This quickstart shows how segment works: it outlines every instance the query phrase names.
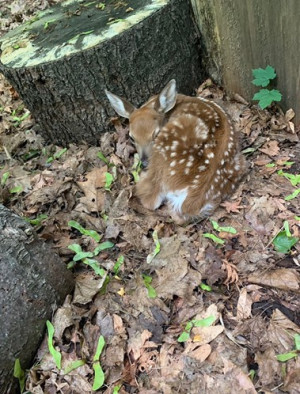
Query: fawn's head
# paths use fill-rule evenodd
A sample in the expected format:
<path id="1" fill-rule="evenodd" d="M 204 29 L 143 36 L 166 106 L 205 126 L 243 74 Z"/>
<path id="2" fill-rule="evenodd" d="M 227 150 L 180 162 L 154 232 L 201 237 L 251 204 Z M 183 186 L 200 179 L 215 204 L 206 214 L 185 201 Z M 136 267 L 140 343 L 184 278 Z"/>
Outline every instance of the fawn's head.
<path id="1" fill-rule="evenodd" d="M 165 87 L 159 95 L 151 98 L 141 107 L 137 109 L 129 102 L 106 90 L 104 90 L 114 110 L 121 116 L 129 119 L 130 125 L 129 135 L 131 140 L 135 145 L 140 158 L 144 166 L 145 166 L 151 153 L 154 141 L 161 129 L 164 123 L 165 114 L 175 106 L 177 93 L 176 92 L 176 82 L 173 78 Z"/>

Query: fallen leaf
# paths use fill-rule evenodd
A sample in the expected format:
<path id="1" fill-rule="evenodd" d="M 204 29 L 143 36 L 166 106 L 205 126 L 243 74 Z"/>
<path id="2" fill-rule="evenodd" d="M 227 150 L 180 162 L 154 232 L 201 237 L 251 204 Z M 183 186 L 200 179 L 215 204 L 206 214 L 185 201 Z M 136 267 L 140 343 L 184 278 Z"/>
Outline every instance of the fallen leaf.
<path id="1" fill-rule="evenodd" d="M 257 394 L 257 392 L 252 382 L 245 372 L 243 372 L 241 368 L 237 366 L 230 361 L 223 358 L 224 366 L 224 373 L 226 376 L 226 380 L 230 381 L 232 385 L 232 387 L 239 388 L 236 392 L 248 394 Z"/>
<path id="2" fill-rule="evenodd" d="M 200 362 L 202 362 L 206 360 L 209 356 L 211 353 L 212 349 L 210 345 L 209 344 L 205 344 L 195 349 L 188 352 L 184 352 L 190 357 Z"/>
<path id="3" fill-rule="evenodd" d="M 227 278 L 224 280 L 224 284 L 227 285 L 233 284 L 238 282 L 239 278 L 237 271 L 237 267 L 232 263 L 230 263 L 225 259 L 223 260 L 222 261 L 222 269 L 224 269 L 225 270 L 227 274 Z"/>
<path id="4" fill-rule="evenodd" d="M 102 287 L 104 282 L 106 278 L 106 275 L 100 278 L 95 278 L 93 274 L 87 272 L 78 275 L 76 279 L 75 292 L 74 290 L 73 303 L 85 304 L 89 303 Z"/>
<path id="5" fill-rule="evenodd" d="M 289 393 L 299 393 L 300 381 L 300 368 L 298 365 L 298 367 L 289 371 L 288 372 L 285 378 L 284 382 L 284 386 L 280 388 L 283 391 Z"/>
<path id="6" fill-rule="evenodd" d="M 274 384 L 279 385 L 281 381 L 281 364 L 277 361 L 275 352 L 272 347 L 268 347 L 264 352 L 257 351 L 255 354 L 255 360 L 259 366 L 258 371 L 258 375 L 260 384 L 264 387 L 265 386 L 272 385 Z"/>
<path id="7" fill-rule="evenodd" d="M 295 113 L 293 109 L 290 109 L 286 111 L 285 116 L 286 121 L 288 121 L 288 122 L 292 120 L 295 116 Z"/>
<path id="8" fill-rule="evenodd" d="M 243 205 L 241 206 L 240 204 L 242 199 L 241 198 L 236 201 L 226 201 L 221 204 L 226 210 L 227 213 L 231 213 L 231 212 L 235 213 L 239 213 L 239 210 L 247 207 Z"/>
<path id="9" fill-rule="evenodd" d="M 84 193 L 86 195 L 78 200 L 81 202 L 77 205 L 76 210 L 81 211 L 85 206 L 86 212 L 100 212 L 104 209 L 105 195 L 103 190 L 106 180 L 105 174 L 107 171 L 107 165 L 100 168 L 95 168 L 86 175 L 87 181 L 77 182 L 78 185 Z"/>
<path id="10" fill-rule="evenodd" d="M 149 330 L 144 330 L 140 333 L 136 332 L 135 335 L 130 335 L 128 342 L 128 353 L 133 361 L 135 361 L 139 359 L 143 351 L 143 347 L 146 341 L 151 338 L 152 334 Z"/>
<path id="11" fill-rule="evenodd" d="M 265 272 L 263 273 L 259 272 L 252 274 L 248 277 L 248 281 L 254 283 L 268 286 L 278 288 L 284 290 L 299 291 L 300 287 L 300 278 L 299 274 L 296 270 L 292 269 L 285 269 L 281 268 L 283 269 L 278 269 L 273 271 Z"/>
<path id="12" fill-rule="evenodd" d="M 273 141 L 266 142 L 263 146 L 263 147 L 259 149 L 262 152 L 272 157 L 277 155 L 278 154 L 280 150 L 278 145 L 278 141 L 272 140 Z"/>
<path id="13" fill-rule="evenodd" d="M 249 296 L 246 288 L 243 288 L 240 293 L 237 305 L 237 316 L 238 320 L 243 320 L 248 319 L 251 315 L 252 300 L 250 296 Z"/>

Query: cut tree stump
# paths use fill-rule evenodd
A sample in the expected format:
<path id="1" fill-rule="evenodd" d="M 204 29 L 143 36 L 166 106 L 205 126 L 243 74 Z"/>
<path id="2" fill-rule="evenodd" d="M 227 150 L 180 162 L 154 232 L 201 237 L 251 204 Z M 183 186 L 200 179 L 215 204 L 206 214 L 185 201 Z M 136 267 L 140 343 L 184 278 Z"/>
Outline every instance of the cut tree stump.
<path id="1" fill-rule="evenodd" d="M 41 13 L 30 21 L 8 33 L 0 39 L 1 47 L 0 70 L 18 92 L 40 127 L 40 132 L 46 140 L 56 144 L 66 145 L 70 142 L 85 141 L 92 144 L 99 142 L 100 133 L 109 129 L 111 116 L 116 116 L 109 104 L 104 92 L 105 88 L 119 95 L 127 98 L 136 105 L 140 105 L 152 95 L 158 93 L 170 79 L 175 78 L 180 93 L 190 94 L 206 76 L 201 64 L 201 46 L 199 33 L 193 19 L 192 9 L 189 0 L 108 0 L 104 2 L 92 1 L 69 0 Z"/>
<path id="2" fill-rule="evenodd" d="M 38 346 L 43 338 L 46 320 L 51 318 L 52 314 L 65 298 L 72 290 L 74 285 L 72 273 L 66 269 L 65 265 L 49 246 L 38 239 L 31 226 L 21 218 L 0 204 L 0 325 L 1 329 L 0 342 L 0 394 L 6 394 L 19 392 L 16 388 L 17 380 L 12 378 L 15 360 L 19 358 L 23 369 L 30 367 Z"/>

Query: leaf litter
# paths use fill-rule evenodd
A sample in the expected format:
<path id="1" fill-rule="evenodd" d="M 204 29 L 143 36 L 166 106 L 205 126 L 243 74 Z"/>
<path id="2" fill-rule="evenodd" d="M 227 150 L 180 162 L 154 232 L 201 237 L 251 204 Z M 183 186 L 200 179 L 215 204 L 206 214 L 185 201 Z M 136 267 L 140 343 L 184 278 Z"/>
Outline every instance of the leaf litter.
<path id="1" fill-rule="evenodd" d="M 299 238 L 299 196 L 295 192 L 297 175 L 300 171 L 300 154 L 299 131 L 293 123 L 294 112 L 290 110 L 284 114 L 275 108 L 261 110 L 240 99 L 229 102 L 222 91 L 209 80 L 199 87 L 197 94 L 220 101 L 231 116 L 241 136 L 241 149 L 245 152 L 249 168 L 237 190 L 213 215 L 210 221 L 180 227 L 174 224 L 163 207 L 154 213 L 143 209 L 134 197 L 136 158 L 128 137 L 128 127 L 117 118 L 111 119 L 116 131 L 99 136 L 100 147 L 76 146 L 65 147 L 45 146 L 40 136 L 35 134 L 33 118 L 26 116 L 20 124 L 13 123 L 12 112 L 19 109 L 21 117 L 26 111 L 18 95 L 1 75 L 0 82 L 0 103 L 3 108 L 0 127 L 1 148 L 0 155 L 1 202 L 30 221 L 44 214 L 43 219 L 33 222 L 40 237 L 51 243 L 66 265 L 72 261 L 74 254 L 67 246 L 77 243 L 84 252 L 93 252 L 99 243 L 82 229 L 94 230 L 99 234 L 102 242 L 111 241 L 115 246 L 101 251 L 93 258 L 106 274 L 98 276 L 91 266 L 77 262 L 73 269 L 76 280 L 75 291 L 56 312 L 52 320 L 51 336 L 53 349 L 61 355 L 61 370 L 57 366 L 49 351 L 47 336 L 38 350 L 35 363 L 27 375 L 26 390 L 35 393 L 92 393 L 93 388 L 105 393 L 216 393 L 297 392 L 299 388 L 299 359 L 294 357 L 283 363 L 277 359 L 277 355 L 293 351 L 295 335 L 300 333 L 299 270 L 299 241 L 285 254 L 276 251 L 274 240 L 288 222 L 291 237 Z M 2 33 L 28 18 L 32 13 L 49 5 L 48 1 L 21 2 L 14 0 L 10 11 L 7 4 L 1 5 Z M 214 322 L 208 327 L 191 326 L 185 342 L 177 342 L 189 322 L 196 322 L 214 315 Z M 16 193 L 9 192 L 19 185 L 21 190 Z M 280 175 L 280 170 L 296 177 Z M 215 243 L 213 237 L 221 239 L 224 243 Z M 212 238 L 205 238 L 204 234 L 212 234 Z M 80 224 L 69 227 L 68 222 Z M 296 198 L 285 199 L 294 193 Z"/>

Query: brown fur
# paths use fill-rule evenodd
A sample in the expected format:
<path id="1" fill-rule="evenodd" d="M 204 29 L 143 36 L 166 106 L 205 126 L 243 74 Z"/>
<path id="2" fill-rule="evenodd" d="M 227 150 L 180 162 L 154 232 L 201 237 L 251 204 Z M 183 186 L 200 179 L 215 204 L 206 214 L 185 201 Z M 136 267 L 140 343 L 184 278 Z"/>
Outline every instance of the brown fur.
<path id="1" fill-rule="evenodd" d="M 130 135 L 135 141 L 138 153 L 142 159 L 149 159 L 148 169 L 142 176 L 136 187 L 136 193 L 143 205 L 147 208 L 153 210 L 159 207 L 165 198 L 171 202 L 171 212 L 185 220 L 191 217 L 205 217 L 212 213 L 221 201 L 232 192 L 244 169 L 244 158 L 239 154 L 238 139 L 228 116 L 216 103 L 204 99 L 186 96 L 178 94 L 175 99 L 173 108 L 164 113 L 161 102 L 161 96 L 168 98 L 166 92 L 168 85 L 160 95 L 153 97 L 139 109 L 134 109 L 129 116 L 130 126 Z M 187 193 L 181 204 L 177 201 L 181 198 L 176 194 Z"/>

